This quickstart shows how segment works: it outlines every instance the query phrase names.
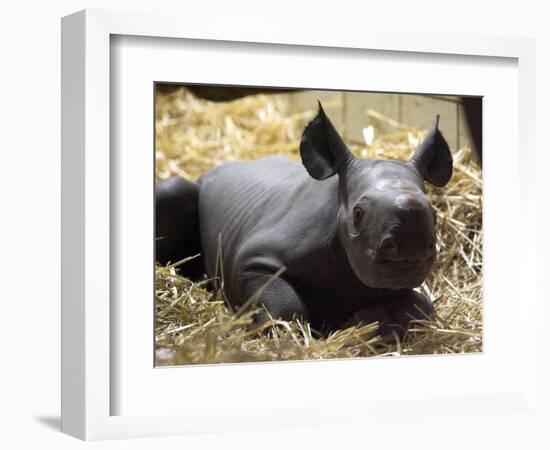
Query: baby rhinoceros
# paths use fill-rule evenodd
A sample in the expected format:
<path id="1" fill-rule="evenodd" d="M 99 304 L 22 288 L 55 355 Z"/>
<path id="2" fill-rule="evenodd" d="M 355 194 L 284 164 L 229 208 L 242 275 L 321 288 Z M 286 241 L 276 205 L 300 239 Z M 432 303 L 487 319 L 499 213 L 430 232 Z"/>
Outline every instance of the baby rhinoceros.
<path id="1" fill-rule="evenodd" d="M 380 334 L 387 339 L 402 337 L 412 319 L 424 319 L 433 312 L 431 300 L 412 289 L 423 283 L 435 260 L 435 211 L 426 194 L 424 180 L 438 187 L 446 185 L 452 174 L 452 159 L 449 147 L 438 128 L 439 116 L 416 152 L 409 161 L 354 158 L 319 103 L 319 112 L 304 130 L 300 146 L 302 165 L 280 156 L 267 157 L 255 161 L 226 163 L 205 173 L 199 180 L 198 218 L 204 265 L 208 276 L 222 275 L 226 297 L 237 307 L 255 295 L 265 311 L 256 320 L 264 321 L 269 316 L 289 320 L 296 317 L 309 321 L 314 329 L 325 332 L 356 323 L 380 322 Z"/>

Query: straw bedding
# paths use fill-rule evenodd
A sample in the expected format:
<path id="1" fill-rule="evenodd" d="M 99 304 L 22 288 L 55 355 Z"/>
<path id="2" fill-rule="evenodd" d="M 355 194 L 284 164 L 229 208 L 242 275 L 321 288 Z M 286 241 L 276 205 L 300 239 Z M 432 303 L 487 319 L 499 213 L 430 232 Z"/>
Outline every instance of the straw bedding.
<path id="1" fill-rule="evenodd" d="M 451 354 L 482 351 L 482 190 L 481 173 L 468 147 L 453 149 L 454 173 L 450 183 L 444 189 L 429 188 L 429 194 L 437 211 L 438 231 L 438 260 L 434 269 L 420 289 L 435 302 L 435 313 L 432 318 L 413 323 L 403 341 L 392 345 L 383 344 L 376 334 L 377 324 L 339 330 L 326 337 L 319 336 L 307 323 L 274 321 L 268 329 L 258 330 L 250 326 L 255 306 L 238 315 L 228 305 L 222 292 L 213 292 L 209 280 L 192 281 L 178 275 L 178 268 L 185 260 L 163 267 L 156 265 L 156 364 L 164 365 L 341 358 L 392 355 Z M 227 103 L 213 103 L 195 98 L 183 89 L 176 92 L 156 95 L 156 175 L 159 180 L 175 174 L 194 180 L 211 167 L 233 160 L 253 159 L 277 153 L 299 161 L 299 141 L 304 125 L 316 114 L 316 105 L 305 111 L 290 112 L 288 95 L 257 95 Z M 356 155 L 362 157 L 408 159 L 426 130 L 419 130 L 392 121 L 374 111 L 366 111 L 365 121 L 373 126 L 374 136 L 368 143 L 348 142 Z M 378 135 L 376 127 L 382 123 L 396 130 L 392 134 Z M 342 106 L 333 102 L 323 104 L 330 116 L 331 108 Z"/>

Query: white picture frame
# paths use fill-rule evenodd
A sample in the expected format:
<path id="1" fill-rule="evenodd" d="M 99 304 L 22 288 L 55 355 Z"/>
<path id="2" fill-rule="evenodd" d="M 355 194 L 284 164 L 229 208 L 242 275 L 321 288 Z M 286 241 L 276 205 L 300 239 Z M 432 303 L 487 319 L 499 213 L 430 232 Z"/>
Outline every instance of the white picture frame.
<path id="1" fill-rule="evenodd" d="M 523 229 L 536 229 L 535 188 L 528 174 L 535 168 L 535 45 L 533 39 L 443 34 L 439 33 L 414 34 L 377 31 L 362 32 L 360 37 L 352 32 L 328 36 L 320 31 L 306 36 L 292 29 L 282 32 L 256 26 L 237 28 L 221 23 L 213 30 L 191 20 L 182 26 L 180 21 L 169 15 L 87 10 L 65 17 L 62 22 L 62 412 L 62 431 L 85 440 L 155 436 L 215 431 L 227 431 L 373 420 L 380 416 L 390 423 L 420 414 L 430 421 L 437 417 L 497 417 L 504 412 L 515 415 L 517 420 L 530 420 L 542 414 L 542 406 L 537 403 L 536 329 L 529 320 L 537 306 L 536 284 L 532 282 L 536 257 L 535 233 L 524 233 L 521 245 L 512 243 L 511 253 L 520 261 L 532 261 L 528 268 L 521 264 L 513 265 L 510 286 L 522 286 L 522 308 L 515 314 L 502 312 L 504 320 L 514 321 L 514 356 L 509 359 L 517 368 L 494 382 L 494 390 L 480 390 L 450 391 L 448 396 L 442 396 L 445 386 L 427 392 L 374 398 L 371 402 L 359 394 L 354 400 L 344 388 L 347 398 L 339 403 L 330 395 L 316 403 L 307 398 L 302 403 L 283 400 L 257 406 L 253 414 L 246 413 L 246 405 L 228 408 L 221 400 L 202 409 L 165 412 L 136 407 L 119 409 L 113 399 L 126 385 L 113 375 L 113 368 L 127 356 L 113 349 L 113 342 L 120 331 L 110 300 L 118 288 L 111 276 L 113 248 L 117 245 L 113 240 L 112 187 L 121 185 L 119 174 L 113 172 L 110 149 L 114 145 L 111 127 L 112 89 L 113 36 L 126 36 L 234 43 L 243 47 L 282 44 L 277 51 L 283 54 L 293 46 L 339 55 L 350 49 L 407 54 L 410 61 L 428 55 L 443 55 L 508 59 L 517 63 L 518 96 L 512 107 L 519 113 L 511 118 L 510 150 L 519 164 L 515 170 L 514 161 L 502 162 L 501 172 L 518 170 L 511 183 L 512 210 L 523 220 L 513 224 Z M 282 379 L 296 369 L 313 378 L 320 372 L 319 365 L 305 363 L 239 365 L 228 370 L 237 385 L 249 374 L 255 379 L 269 371 Z M 364 360 L 323 364 L 322 376 L 336 379 L 349 371 L 351 393 L 361 382 L 355 374 L 364 371 Z M 373 377 L 387 376 L 403 363 L 399 359 L 385 359 L 382 368 L 368 367 Z M 193 367 L 175 375 L 209 382 L 213 372 L 204 367 Z M 470 363 L 468 357 L 447 359 L 441 370 L 459 370 Z M 420 373 L 427 360 L 417 359 L 404 370 Z M 486 162 L 485 181 L 497 180 L 496 169 Z M 168 384 L 174 381 L 169 369 L 157 369 L 155 376 L 162 376 Z M 489 349 L 482 357 L 491 366 L 491 355 L 499 352 Z M 487 426 L 498 430 L 499 420 L 487 420 Z M 135 402 L 141 401 L 135 390 L 126 394 Z M 510 306 L 516 308 L 518 292 L 513 291 Z M 483 367 L 479 360 L 472 363 L 471 370 Z M 506 356 L 501 354 L 499 361 L 504 364 Z M 151 191 L 143 191 L 145 200 Z M 493 248 L 500 242 L 495 236 Z"/>

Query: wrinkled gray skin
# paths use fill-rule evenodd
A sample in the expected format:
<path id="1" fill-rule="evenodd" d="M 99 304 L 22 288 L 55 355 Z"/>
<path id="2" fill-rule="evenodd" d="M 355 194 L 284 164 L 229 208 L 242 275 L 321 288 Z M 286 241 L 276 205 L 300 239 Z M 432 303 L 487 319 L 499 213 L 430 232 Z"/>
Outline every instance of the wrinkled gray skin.
<path id="1" fill-rule="evenodd" d="M 388 339 L 403 335 L 411 318 L 424 318 L 433 311 L 431 300 L 413 290 L 423 282 L 435 260 L 435 213 L 425 192 L 424 180 L 441 187 L 447 183 L 452 173 L 452 158 L 447 144 L 437 128 L 437 121 L 410 161 L 359 159 L 352 156 L 319 104 L 319 113 L 304 131 L 300 148 L 303 166 L 283 157 L 275 156 L 249 162 L 226 163 L 205 173 L 199 180 L 199 224 L 205 268 L 210 278 L 223 272 L 225 293 L 232 304 L 240 305 L 265 286 L 259 300 L 272 317 L 287 319 L 299 317 L 310 321 L 314 329 L 325 331 L 356 323 L 381 322 L 381 335 Z M 220 249 L 224 267 L 216 268 Z M 272 276 L 282 267 L 287 268 L 277 279 Z M 256 319 L 260 322 L 268 318 L 265 314 Z"/>

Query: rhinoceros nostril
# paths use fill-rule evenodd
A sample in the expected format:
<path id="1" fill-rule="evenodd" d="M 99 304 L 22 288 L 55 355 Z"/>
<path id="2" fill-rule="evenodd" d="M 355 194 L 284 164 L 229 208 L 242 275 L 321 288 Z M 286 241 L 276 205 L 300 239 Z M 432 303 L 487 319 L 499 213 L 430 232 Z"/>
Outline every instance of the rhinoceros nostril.
<path id="1" fill-rule="evenodd" d="M 381 244 L 381 248 L 387 249 L 391 249 L 396 247 L 395 241 L 394 239 L 390 237 L 385 237 L 387 238 L 384 238 Z"/>
<path id="2" fill-rule="evenodd" d="M 397 245 L 394 239 L 390 237 L 385 237 L 381 242 L 379 248 L 379 254 L 382 258 L 386 257 L 390 255 L 394 255 L 397 251 Z"/>

